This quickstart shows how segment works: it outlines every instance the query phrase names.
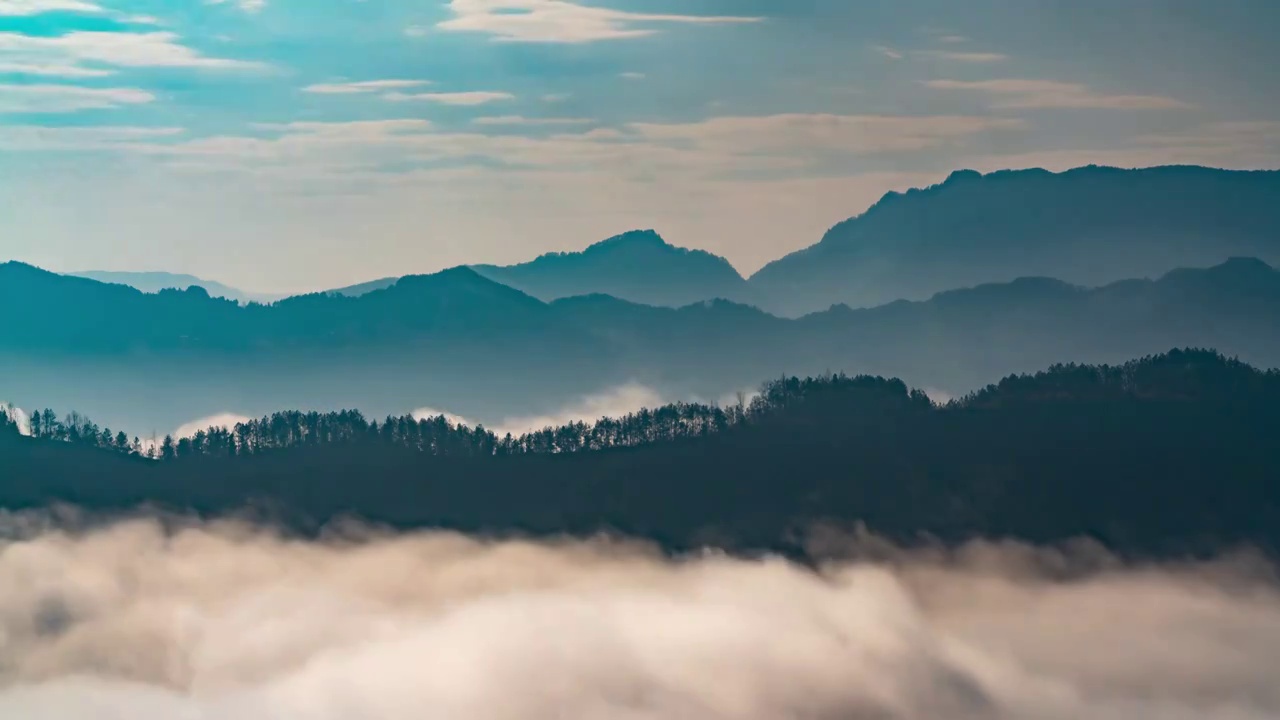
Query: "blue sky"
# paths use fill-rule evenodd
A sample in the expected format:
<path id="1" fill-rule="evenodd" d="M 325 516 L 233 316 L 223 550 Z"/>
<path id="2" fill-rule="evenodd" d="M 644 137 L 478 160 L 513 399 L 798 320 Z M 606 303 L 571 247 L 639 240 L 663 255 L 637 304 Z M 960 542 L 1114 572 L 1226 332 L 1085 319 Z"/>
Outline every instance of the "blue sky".
<path id="1" fill-rule="evenodd" d="M 1280 50 L 1269 35 L 1280 23 L 1280 2 L 1256 0 L 451 0 L 0 0 L 0 255 L 58 270 L 117 269 L 187 272 L 256 291 L 304 291 L 471 262 L 518 262 L 551 250 L 573 250 L 629 228 L 655 228 L 674 243 L 724 254 L 743 272 L 816 241 L 830 224 L 861 211 L 886 191 L 936 182 L 955 168 L 1070 167 L 1092 162 L 1129 166 L 1187 162 L 1241 168 L 1280 167 Z"/>

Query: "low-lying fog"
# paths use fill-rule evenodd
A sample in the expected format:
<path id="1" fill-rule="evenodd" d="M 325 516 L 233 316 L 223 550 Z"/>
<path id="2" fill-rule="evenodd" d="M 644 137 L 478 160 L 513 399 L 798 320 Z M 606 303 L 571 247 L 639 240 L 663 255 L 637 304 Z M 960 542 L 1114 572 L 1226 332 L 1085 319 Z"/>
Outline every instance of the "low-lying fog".
<path id="1" fill-rule="evenodd" d="M 1280 716 L 1280 594 L 1267 565 L 1246 557 L 1195 564 L 1131 567 L 1090 548 L 1065 551 L 978 543 L 954 552 L 903 551 L 839 537 L 826 544 L 828 561 L 817 572 L 776 559 L 737 559 L 714 554 L 672 560 L 641 544 L 611 540 L 546 542 L 490 541 L 445 533 L 387 534 L 356 527 L 320 540 L 291 539 L 240 522 L 200 523 L 144 518 L 91 527 L 45 515 L 0 518 L 0 717 L 29 720 L 422 720 L 727 720 L 1260 719 Z"/>

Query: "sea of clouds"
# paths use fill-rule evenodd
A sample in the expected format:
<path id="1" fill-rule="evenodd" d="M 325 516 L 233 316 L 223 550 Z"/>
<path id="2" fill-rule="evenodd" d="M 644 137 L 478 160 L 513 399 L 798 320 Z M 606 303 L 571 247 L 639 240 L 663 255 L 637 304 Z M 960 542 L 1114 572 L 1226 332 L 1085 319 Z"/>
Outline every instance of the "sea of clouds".
<path id="1" fill-rule="evenodd" d="M 204 522 L 148 517 L 98 524 L 39 514 L 0 516 L 0 717 L 30 720 L 968 720 L 1257 720 L 1280 716 L 1280 591 L 1268 564 L 1246 556 L 1192 564 L 1129 566 L 1095 549 L 1047 550 L 1009 544 L 974 544 L 958 550 L 908 551 L 836 534 L 815 546 L 828 560 L 810 568 L 774 558 L 745 559 L 712 552 L 673 559 L 644 544 L 614 539 L 545 541 L 489 540 L 441 532 L 398 534 L 349 525 L 321 538 L 298 539 L 240 521 Z"/>

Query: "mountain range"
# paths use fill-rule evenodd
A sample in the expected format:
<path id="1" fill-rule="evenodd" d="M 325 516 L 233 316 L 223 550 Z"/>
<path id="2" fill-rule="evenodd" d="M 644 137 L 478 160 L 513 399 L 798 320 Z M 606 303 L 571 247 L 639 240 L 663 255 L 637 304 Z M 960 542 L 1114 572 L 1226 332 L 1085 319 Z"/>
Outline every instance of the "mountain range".
<path id="1" fill-rule="evenodd" d="M 243 291 L 216 281 L 208 280 L 191 275 L 158 271 L 131 272 L 127 271 L 104 271 L 93 270 L 69 273 L 68 275 L 90 279 L 105 283 L 125 285 L 147 293 L 154 293 L 169 289 L 184 289 L 194 286 L 203 288 L 211 296 L 224 298 L 241 303 L 257 302 L 261 303 L 270 302 L 285 297 L 279 294 L 253 293 Z"/>
<path id="2" fill-rule="evenodd" d="M 861 215 L 836 224 L 815 245 L 773 261 L 746 279 L 725 259 L 708 252 L 673 247 L 652 230 L 626 232 L 577 252 L 545 254 L 529 262 L 510 266 L 474 265 L 476 273 L 545 301 L 591 294 L 603 294 L 646 305 L 679 307 L 702 300 L 724 299 L 757 307 L 777 316 L 796 317 L 840 304 L 868 308 L 901 299 L 922 300 L 942 291 L 1030 276 L 1052 277 L 1076 284 L 1095 286 L 1128 278 L 1157 276 L 1180 267 L 1206 267 L 1236 256 L 1256 257 L 1272 264 L 1280 263 L 1280 171 L 1248 172 L 1177 166 L 1130 170 L 1091 166 L 1058 173 L 1035 169 L 993 172 L 958 171 L 936 186 L 887 195 Z M 212 295 L 238 300 L 264 299 L 188 276 L 157 277 L 95 274 L 95 278 L 130 284 L 146 291 L 200 284 Z M 390 277 L 329 291 L 341 295 L 357 295 L 394 285 L 398 278 Z"/>
<path id="3" fill-rule="evenodd" d="M 841 305 L 796 319 L 777 317 L 751 306 L 726 300 L 702 301 L 679 308 L 651 307 L 596 293 L 546 302 L 463 267 L 402 280 L 358 297 L 321 293 L 246 307 L 195 288 L 148 294 L 123 286 L 58 275 L 16 262 L 0 265 L 0 374 L 6 399 L 26 407 L 73 407 L 129 432 L 165 431 L 196 418 L 229 411 L 252 415 L 281 407 L 359 407 L 376 415 L 430 405 L 491 424 L 510 414 L 545 414 L 575 397 L 637 382 L 665 397 L 717 399 L 783 373 L 851 372 L 901 376 L 915 385 L 957 395 L 1014 372 L 1029 371 L 1060 360 L 1110 362 L 1181 346 L 1211 347 L 1265 368 L 1280 364 L 1280 273 L 1260 259 L 1234 258 L 1209 268 L 1175 270 L 1155 280 L 1130 279 L 1091 289 L 1044 277 L 1026 277 L 858 310 Z"/>

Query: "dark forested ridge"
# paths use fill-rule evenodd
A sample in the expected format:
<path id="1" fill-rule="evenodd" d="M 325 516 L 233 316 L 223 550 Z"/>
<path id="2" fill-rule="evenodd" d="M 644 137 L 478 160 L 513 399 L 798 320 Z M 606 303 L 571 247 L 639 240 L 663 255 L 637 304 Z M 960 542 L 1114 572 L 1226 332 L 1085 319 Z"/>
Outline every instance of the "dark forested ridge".
<path id="1" fill-rule="evenodd" d="M 1061 365 L 1033 375 L 1013 376 L 941 407 L 896 379 L 837 376 L 773 381 L 746 407 L 675 405 L 594 424 L 576 424 L 512 439 L 434 419 L 391 418 L 372 423 L 357 413 L 283 413 L 165 448 L 160 462 L 138 457 L 128 445 L 98 429 L 40 422 L 37 438 L 19 437 L 13 426 L 0 427 L 0 506 L 12 509 L 67 502 L 102 512 L 125 511 L 143 502 L 215 515 L 255 504 L 304 529 L 346 513 L 402 527 L 434 526 L 502 532 L 581 533 L 610 529 L 652 538 L 678 548 L 709 541 L 734 547 L 794 550 L 795 533 L 818 522 L 862 523 L 902 540 L 926 533 L 950 542 L 982 534 L 1048 543 L 1086 534 L 1121 552 L 1168 554 L 1208 551 L 1247 542 L 1275 552 L 1280 546 L 1280 372 L 1259 370 L 1209 351 L 1179 350 L 1115 366 Z"/>

